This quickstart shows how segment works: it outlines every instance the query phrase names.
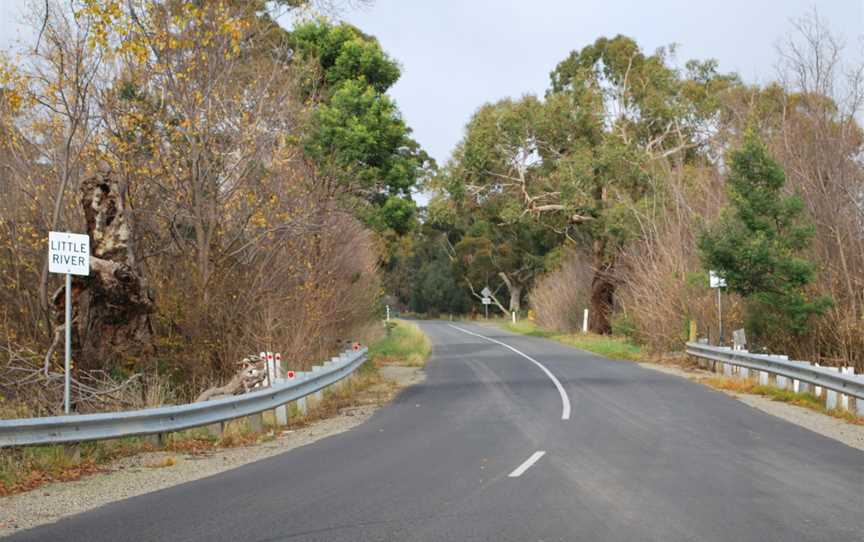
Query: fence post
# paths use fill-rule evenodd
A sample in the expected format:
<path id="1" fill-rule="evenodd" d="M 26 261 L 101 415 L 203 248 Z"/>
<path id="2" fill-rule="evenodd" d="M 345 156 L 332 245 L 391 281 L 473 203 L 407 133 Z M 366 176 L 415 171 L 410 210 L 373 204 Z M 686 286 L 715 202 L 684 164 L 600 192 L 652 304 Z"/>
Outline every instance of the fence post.
<path id="1" fill-rule="evenodd" d="M 826 409 L 831 410 L 837 408 L 838 404 L 838 394 L 835 390 L 826 389 Z M 840 367 L 828 367 L 827 369 L 833 372 L 840 372 Z"/>
<path id="2" fill-rule="evenodd" d="M 323 390 L 319 390 L 314 393 L 315 401 L 316 406 L 319 406 L 323 399 Z M 312 374 L 317 373 L 322 371 L 324 367 L 317 365 L 312 367 Z"/>
<path id="3" fill-rule="evenodd" d="M 308 411 L 308 406 L 305 396 L 300 398 L 295 401 L 298 411 L 300 415 L 305 417 Z M 297 379 L 298 383 L 306 380 L 306 372 L 297 371 L 295 374 L 295 379 Z"/>
<path id="4" fill-rule="evenodd" d="M 840 397 L 840 408 L 844 410 L 849 410 L 849 396 L 841 393 L 839 397 Z M 854 375 L 854 367 L 845 367 L 840 370 L 841 374 L 850 375 Z"/>

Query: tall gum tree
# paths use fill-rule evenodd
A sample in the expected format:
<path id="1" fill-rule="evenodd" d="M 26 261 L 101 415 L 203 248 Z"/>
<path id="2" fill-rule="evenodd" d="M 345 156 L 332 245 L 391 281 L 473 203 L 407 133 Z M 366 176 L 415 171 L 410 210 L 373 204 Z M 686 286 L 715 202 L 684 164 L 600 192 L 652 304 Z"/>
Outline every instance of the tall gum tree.
<path id="1" fill-rule="evenodd" d="M 590 249 L 593 277 L 590 296 L 590 327 L 593 332 L 610 333 L 616 283 L 616 264 L 621 248 L 638 233 L 639 208 L 648 205 L 665 172 L 703 153 L 701 141 L 716 116 L 715 94 L 736 81 L 734 77 L 717 74 L 714 62 L 688 62 L 686 74 L 670 66 L 670 50 L 662 49 L 647 56 L 630 37 L 618 36 L 611 39 L 603 38 L 564 59 L 551 74 L 551 86 L 544 99 L 528 96 L 482 107 L 469 122 L 463 142 L 457 147 L 446 188 L 449 197 L 483 208 L 498 200 L 506 200 L 495 224 L 499 227 L 543 228 L 558 236 L 559 241 L 586 246 Z"/>

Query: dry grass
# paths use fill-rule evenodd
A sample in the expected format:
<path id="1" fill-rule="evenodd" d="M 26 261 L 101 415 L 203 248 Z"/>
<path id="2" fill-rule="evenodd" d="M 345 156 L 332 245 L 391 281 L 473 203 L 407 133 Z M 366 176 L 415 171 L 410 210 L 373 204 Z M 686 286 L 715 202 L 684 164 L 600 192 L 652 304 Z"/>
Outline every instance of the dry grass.
<path id="1" fill-rule="evenodd" d="M 390 336 L 378 340 L 370 349 L 375 355 L 349 378 L 323 391 L 323 400 L 319 402 L 307 397 L 308 409 L 302 416 L 294 402 L 289 405 L 289 424 L 286 429 L 301 427 L 318 420 L 337 416 L 346 409 L 383 404 L 391 400 L 399 386 L 381 376 L 378 367 L 384 364 L 396 364 L 408 366 L 423 365 L 431 350 L 428 340 L 415 324 L 400 321 Z M 147 438 L 128 438 L 69 446 L 40 446 L 6 449 L 0 450 L 0 496 L 29 491 L 48 483 L 70 481 L 102 471 L 107 464 L 118 459 L 157 450 Z M 209 453 L 219 449 L 249 446 L 276 439 L 275 428 L 268 427 L 262 432 L 252 431 L 248 423 L 242 420 L 228 422 L 222 437 L 217 437 L 200 428 L 168 435 L 162 449 L 168 452 L 195 455 Z M 176 464 L 176 458 L 168 457 L 144 466 L 151 468 L 166 468 Z"/>
<path id="2" fill-rule="evenodd" d="M 806 408 L 858 425 L 864 425 L 864 417 L 859 416 L 852 412 L 837 408 L 828 410 L 821 398 L 809 393 L 796 393 L 792 391 L 759 384 L 756 380 L 745 378 L 733 378 L 721 376 L 713 376 L 699 380 L 700 382 L 716 389 L 737 393 L 758 395 L 770 398 L 775 401 L 787 403 Z"/>
<path id="3" fill-rule="evenodd" d="M 640 347 L 630 342 L 625 337 L 577 333 L 563 333 L 545 330 L 526 319 L 515 324 L 511 323 L 504 323 L 503 327 L 510 331 L 525 335 L 547 338 L 574 347 L 614 359 L 618 359 L 634 361 L 644 361 L 644 356 Z"/>
<path id="4" fill-rule="evenodd" d="M 422 367 L 431 354 L 431 343 L 415 323 L 402 320 L 394 320 L 390 326 L 390 331 L 388 335 L 370 347 L 369 357 L 373 363 L 378 364 L 396 363 L 400 365 L 416 367 Z"/>

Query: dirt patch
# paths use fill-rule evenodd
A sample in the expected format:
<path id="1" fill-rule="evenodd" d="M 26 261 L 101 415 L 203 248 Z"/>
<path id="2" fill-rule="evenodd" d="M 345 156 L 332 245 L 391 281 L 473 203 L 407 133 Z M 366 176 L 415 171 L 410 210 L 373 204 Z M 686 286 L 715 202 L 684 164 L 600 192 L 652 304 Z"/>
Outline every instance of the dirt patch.
<path id="1" fill-rule="evenodd" d="M 144 453 L 118 460 L 104 466 L 100 473 L 71 482 L 49 484 L 32 491 L 0 499 L 0 536 L 6 536 L 23 529 L 54 522 L 64 517 L 84 512 L 117 501 L 199 479 L 311 444 L 319 440 L 351 429 L 368 420 L 377 409 L 389 402 L 403 387 L 423 381 L 424 374 L 421 368 L 390 365 L 379 368 L 383 379 L 381 383 L 363 391 L 353 404 L 338 408 L 336 415 L 274 434 L 271 440 L 253 445 L 234 448 L 209 450 L 203 453 L 189 453 L 161 451 Z"/>
<path id="2" fill-rule="evenodd" d="M 810 430 L 814 432 L 841 442 L 851 447 L 864 451 L 864 426 L 856 425 L 818 412 L 794 405 L 774 400 L 760 395 L 748 394 L 724 390 L 718 390 L 752 407 Z M 700 369 L 694 365 L 686 364 L 682 366 L 663 363 L 639 363 L 640 366 L 699 382 L 709 377 L 717 376 L 716 374 Z"/>

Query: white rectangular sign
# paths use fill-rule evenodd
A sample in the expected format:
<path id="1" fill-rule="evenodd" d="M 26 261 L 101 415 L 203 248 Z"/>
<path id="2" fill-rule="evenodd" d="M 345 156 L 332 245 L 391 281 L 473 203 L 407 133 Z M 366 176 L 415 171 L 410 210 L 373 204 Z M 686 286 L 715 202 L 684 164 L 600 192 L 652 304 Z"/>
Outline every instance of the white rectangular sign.
<path id="1" fill-rule="evenodd" d="M 77 234 L 62 232 L 49 232 L 49 272 L 54 273 L 88 276 L 90 268 L 90 240 L 88 235 Z"/>
<path id="2" fill-rule="evenodd" d="M 726 283 L 725 279 L 719 276 L 713 271 L 709 271 L 709 282 L 710 288 L 726 288 Z"/>
<path id="3" fill-rule="evenodd" d="M 482 298 L 482 302 L 484 305 L 488 305 L 491 304 L 491 298 L 487 297 L 483 297 L 485 298 Z"/>

